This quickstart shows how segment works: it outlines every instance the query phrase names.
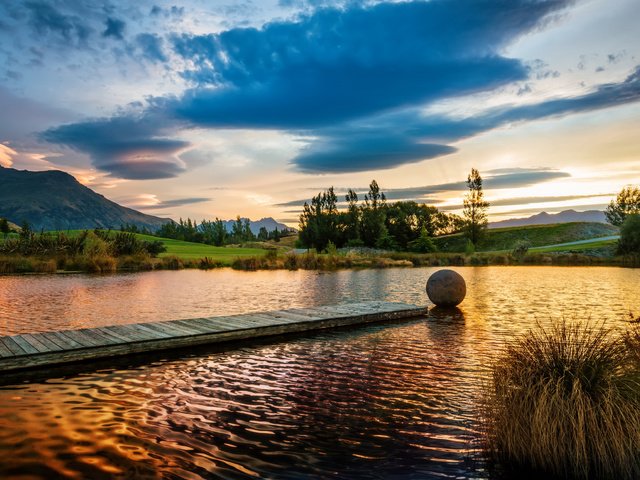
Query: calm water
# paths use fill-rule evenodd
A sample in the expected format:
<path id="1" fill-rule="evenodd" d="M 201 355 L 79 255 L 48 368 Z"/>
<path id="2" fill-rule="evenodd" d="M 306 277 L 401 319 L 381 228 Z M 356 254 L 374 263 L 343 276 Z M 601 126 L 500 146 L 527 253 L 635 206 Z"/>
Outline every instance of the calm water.
<path id="1" fill-rule="evenodd" d="M 640 270 L 574 267 L 487 267 L 457 269 L 467 280 L 468 293 L 458 312 L 432 313 L 429 318 L 317 334 L 226 351 L 211 349 L 117 364 L 101 370 L 0 387 L 0 478 L 173 478 L 374 479 L 489 478 L 477 449 L 477 394 L 492 358 L 508 338 L 538 323 L 548 324 L 562 317 L 604 320 L 613 328 L 623 328 L 629 311 L 640 312 Z M 180 271 L 108 276 L 46 276 L 0 277 L 0 334 L 222 314 L 373 299 L 427 303 L 423 284 L 433 268 L 350 271 L 333 273 L 289 272 Z"/>

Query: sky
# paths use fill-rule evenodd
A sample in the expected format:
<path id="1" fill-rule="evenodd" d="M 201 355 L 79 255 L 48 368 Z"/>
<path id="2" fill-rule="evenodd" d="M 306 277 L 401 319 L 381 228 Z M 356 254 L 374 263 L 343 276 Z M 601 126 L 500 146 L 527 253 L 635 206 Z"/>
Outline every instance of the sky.
<path id="1" fill-rule="evenodd" d="M 390 200 L 413 200 L 459 213 L 470 168 L 478 169 L 484 180 L 485 197 L 490 203 L 490 220 L 527 216 L 544 211 L 602 209 L 625 185 L 640 185 L 640 57 L 639 0 L 432 0 L 428 1 L 290 0 L 241 1 L 213 0 L 164 1 L 4 0 L 0 3 L 0 166 L 31 170 L 61 169 L 74 175 L 80 182 L 118 203 L 161 217 L 202 219 L 270 216 L 296 227 L 303 202 L 332 185 L 341 197 L 351 187 L 363 196 L 374 178 Z"/>

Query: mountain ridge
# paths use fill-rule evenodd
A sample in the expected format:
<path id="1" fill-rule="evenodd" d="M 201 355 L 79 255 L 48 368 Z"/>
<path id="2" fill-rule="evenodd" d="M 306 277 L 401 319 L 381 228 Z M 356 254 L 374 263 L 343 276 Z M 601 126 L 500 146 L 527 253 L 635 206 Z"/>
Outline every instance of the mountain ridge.
<path id="1" fill-rule="evenodd" d="M 490 222 L 488 228 L 493 229 L 493 228 L 516 227 L 532 225 L 544 225 L 562 223 L 584 222 L 607 223 L 605 215 L 603 211 L 595 210 L 589 210 L 581 212 L 572 209 L 568 209 L 555 214 L 551 214 L 544 211 L 529 217 L 513 218 L 496 222 Z"/>
<path id="2" fill-rule="evenodd" d="M 19 225 L 26 221 L 35 230 L 57 230 L 103 228 L 118 228 L 123 224 L 132 224 L 154 230 L 163 224 L 173 220 L 149 215 L 118 204 L 78 182 L 73 176 L 60 170 L 32 171 L 0 167 L 0 216 Z"/>

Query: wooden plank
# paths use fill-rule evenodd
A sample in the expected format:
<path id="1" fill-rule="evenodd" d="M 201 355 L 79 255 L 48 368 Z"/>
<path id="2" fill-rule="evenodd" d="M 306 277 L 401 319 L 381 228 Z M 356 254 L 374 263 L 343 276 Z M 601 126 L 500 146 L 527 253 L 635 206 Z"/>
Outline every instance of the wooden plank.
<path id="1" fill-rule="evenodd" d="M 153 339 L 158 337 L 153 332 L 153 334 L 146 331 L 135 328 L 135 326 L 130 324 L 126 324 L 122 325 L 118 325 L 102 327 L 105 329 L 121 336 L 121 337 L 126 338 L 128 342 L 145 341 Z"/>
<path id="2" fill-rule="evenodd" d="M 26 337 L 33 340 L 34 346 L 39 347 L 35 344 L 36 342 L 42 345 L 46 348 L 46 352 L 54 352 L 64 350 L 58 343 L 52 340 L 46 335 L 43 333 L 36 334 L 24 335 Z"/>
<path id="3" fill-rule="evenodd" d="M 0 357 L 12 357 L 14 356 L 13 352 L 6 347 L 3 342 L 0 341 Z"/>
<path id="4" fill-rule="evenodd" d="M 44 341 L 43 343 L 38 337 L 43 334 L 23 334 L 22 337 L 26 340 L 32 345 L 41 353 L 45 353 L 51 351 L 51 350 Z"/>
<path id="5" fill-rule="evenodd" d="M 177 323 L 177 321 L 164 321 L 162 322 L 158 322 L 158 324 L 164 325 L 168 327 L 176 330 L 180 332 L 184 335 L 197 335 L 201 333 L 199 330 L 192 326 L 188 323 Z"/>
<path id="6" fill-rule="evenodd" d="M 426 313 L 427 308 L 398 303 L 391 304 L 377 301 L 335 306 L 323 306 L 219 317 L 199 318 L 138 324 L 122 325 L 5 337 L 0 337 L 0 371 L 16 370 L 126 355 L 134 353 L 157 351 L 223 342 L 254 339 L 291 333 L 368 323 L 377 321 L 411 317 Z"/>
<path id="7" fill-rule="evenodd" d="M 232 317 L 210 317 L 205 319 L 198 319 L 192 320 L 196 323 L 201 323 L 201 320 L 205 325 L 212 326 L 216 326 L 214 327 L 223 331 L 236 330 L 237 326 L 231 318 Z"/>
<path id="8" fill-rule="evenodd" d="M 96 340 L 91 336 L 87 335 L 83 330 L 68 330 L 63 332 L 64 335 L 81 344 L 86 345 L 90 347 L 97 347 L 102 344 Z"/>
<path id="9" fill-rule="evenodd" d="M 11 337 L 10 338 L 14 341 L 28 354 L 35 354 L 40 353 L 36 347 L 35 347 L 20 335 L 16 335 Z"/>
<path id="10" fill-rule="evenodd" d="M 24 355 L 28 352 L 26 352 L 10 337 L 2 337 L 0 339 L 4 344 L 7 349 L 11 351 L 12 354 L 17 356 L 20 355 Z"/>
<path id="11" fill-rule="evenodd" d="M 151 325 L 151 323 L 147 324 L 131 324 L 130 326 L 136 329 L 151 335 L 156 339 L 161 338 L 170 338 L 171 335 L 148 327 L 147 325 Z"/>
<path id="12" fill-rule="evenodd" d="M 107 328 L 101 327 L 96 327 L 95 330 L 107 336 L 114 338 L 120 342 L 121 343 L 127 343 L 131 341 L 131 339 L 127 337 L 120 332 L 106 329 Z"/>
<path id="13" fill-rule="evenodd" d="M 164 324 L 158 323 L 149 323 L 144 325 L 149 328 L 157 331 L 161 333 L 167 334 L 168 338 L 183 336 L 187 335 L 182 330 L 178 330 L 176 327 L 172 327 Z"/>
<path id="14" fill-rule="evenodd" d="M 205 334 L 213 333 L 217 331 L 221 331 L 222 330 L 213 326 L 214 325 L 208 326 L 203 323 L 197 323 L 193 320 L 177 320 L 171 322 L 178 325 L 182 325 L 196 331 L 200 334 Z"/>
<path id="15" fill-rule="evenodd" d="M 71 349 L 84 348 L 85 346 L 76 340 L 72 338 L 65 335 L 65 332 L 48 332 L 42 335 L 49 339 L 53 342 L 66 349 Z"/>

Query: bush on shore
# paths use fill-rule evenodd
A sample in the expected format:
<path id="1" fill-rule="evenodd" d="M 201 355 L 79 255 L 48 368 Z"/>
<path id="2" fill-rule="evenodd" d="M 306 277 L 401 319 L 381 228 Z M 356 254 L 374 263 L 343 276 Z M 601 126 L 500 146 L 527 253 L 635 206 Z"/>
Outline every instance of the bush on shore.
<path id="1" fill-rule="evenodd" d="M 549 329 L 539 328 L 526 334 L 511 344 L 493 366 L 491 382 L 486 391 L 484 410 L 484 429 L 487 448 L 491 456 L 506 468 L 518 471 L 532 471 L 561 478 L 635 479 L 640 477 L 640 404 L 639 363 L 632 361 L 629 345 L 640 346 L 640 335 L 628 336 L 625 342 L 602 327 L 580 326 L 563 322 Z"/>

